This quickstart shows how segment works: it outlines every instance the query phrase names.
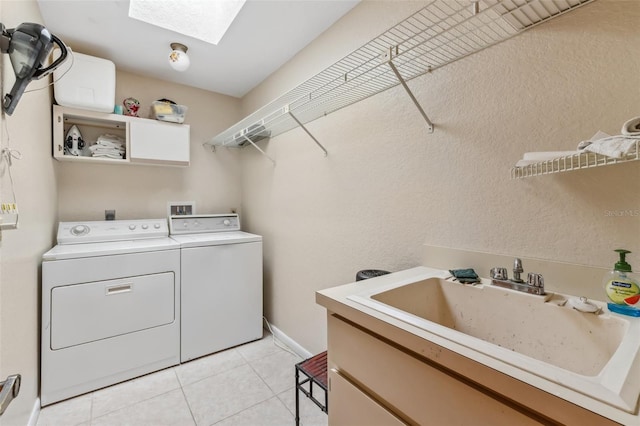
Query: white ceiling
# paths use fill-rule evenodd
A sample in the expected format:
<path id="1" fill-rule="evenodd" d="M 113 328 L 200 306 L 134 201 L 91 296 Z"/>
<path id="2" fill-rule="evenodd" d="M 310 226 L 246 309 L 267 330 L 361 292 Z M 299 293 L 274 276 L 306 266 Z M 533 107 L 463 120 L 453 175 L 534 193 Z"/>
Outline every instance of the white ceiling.
<path id="1" fill-rule="evenodd" d="M 217 46 L 168 30 L 163 29 L 128 17 L 129 0 L 38 0 L 45 26 L 75 51 L 111 60 L 115 63 L 117 69 L 191 86 L 240 98 L 256 86 L 357 4 L 359 0 L 248 0 L 222 40 Z M 167 59 L 171 50 L 169 46 L 173 41 L 187 45 L 191 64 L 186 72 L 177 72 L 170 67 Z M 163 0 L 158 0 L 158 7 L 162 7 Z"/>

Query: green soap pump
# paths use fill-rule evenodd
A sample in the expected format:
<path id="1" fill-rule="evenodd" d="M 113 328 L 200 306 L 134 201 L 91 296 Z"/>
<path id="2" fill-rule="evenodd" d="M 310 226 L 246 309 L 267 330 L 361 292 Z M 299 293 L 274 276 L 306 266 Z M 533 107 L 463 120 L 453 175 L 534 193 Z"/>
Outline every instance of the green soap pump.
<path id="1" fill-rule="evenodd" d="M 608 307 L 611 312 L 632 316 L 640 317 L 640 286 L 638 277 L 632 273 L 632 269 L 630 264 L 626 262 L 625 258 L 627 254 L 632 253 L 624 249 L 617 249 L 615 251 L 619 254 L 620 260 L 614 265 L 614 270 L 607 274 L 604 279 L 605 292 L 607 297 Z"/>

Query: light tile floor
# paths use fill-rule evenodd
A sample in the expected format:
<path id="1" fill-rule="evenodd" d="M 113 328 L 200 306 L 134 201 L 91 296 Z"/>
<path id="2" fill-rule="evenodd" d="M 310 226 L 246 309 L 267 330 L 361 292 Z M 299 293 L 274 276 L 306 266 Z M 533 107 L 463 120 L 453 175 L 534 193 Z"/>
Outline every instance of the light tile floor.
<path id="1" fill-rule="evenodd" d="M 230 426 L 293 425 L 295 421 L 295 378 L 294 366 L 300 358 L 274 344 L 271 334 L 266 333 L 263 339 L 221 352 L 103 389 L 45 407 L 41 410 L 37 426 L 162 426 Z M 327 415 L 301 394 L 300 399 L 300 412 L 301 424 L 308 426 L 327 426 Z"/>

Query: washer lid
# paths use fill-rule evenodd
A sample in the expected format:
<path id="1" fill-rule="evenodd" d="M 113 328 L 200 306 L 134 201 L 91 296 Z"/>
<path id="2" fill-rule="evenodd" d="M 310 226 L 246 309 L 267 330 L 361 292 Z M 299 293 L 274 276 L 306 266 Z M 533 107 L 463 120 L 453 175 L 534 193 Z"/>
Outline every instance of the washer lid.
<path id="1" fill-rule="evenodd" d="M 182 248 L 195 247 L 212 246 L 216 245 L 233 244 L 254 242 L 258 242 L 262 241 L 262 236 L 248 233 L 241 231 L 231 231 L 227 232 L 220 232 L 204 233 L 181 235 L 173 235 L 170 237 L 180 244 Z"/>
<path id="2" fill-rule="evenodd" d="M 179 249 L 180 245 L 175 241 L 167 236 L 163 238 L 151 238 L 138 240 L 77 244 L 60 244 L 54 247 L 43 255 L 43 261 L 70 259 L 134 253 L 157 251 L 173 249 Z"/>

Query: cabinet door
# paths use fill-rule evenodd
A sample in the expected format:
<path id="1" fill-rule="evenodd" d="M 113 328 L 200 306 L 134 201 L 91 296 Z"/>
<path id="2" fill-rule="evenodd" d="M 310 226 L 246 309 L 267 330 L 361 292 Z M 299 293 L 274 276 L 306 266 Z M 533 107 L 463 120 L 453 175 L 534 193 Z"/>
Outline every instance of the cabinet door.
<path id="1" fill-rule="evenodd" d="M 408 424 L 401 420 L 366 394 L 344 377 L 337 370 L 333 369 L 330 372 L 329 414 L 330 424 L 336 426 L 344 425 L 347 426 L 373 426 L 377 425 L 384 426 L 399 426 Z"/>
<path id="2" fill-rule="evenodd" d="M 130 121 L 130 158 L 132 162 L 161 163 L 180 165 L 189 165 L 190 158 L 189 135 L 190 129 L 188 125 L 184 125 L 169 123 L 165 123 L 155 120 L 151 120 L 139 119 Z"/>

